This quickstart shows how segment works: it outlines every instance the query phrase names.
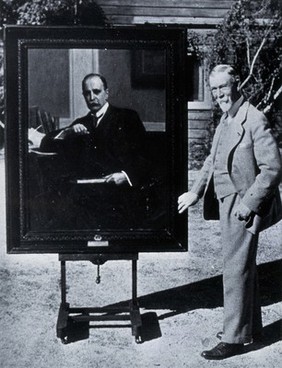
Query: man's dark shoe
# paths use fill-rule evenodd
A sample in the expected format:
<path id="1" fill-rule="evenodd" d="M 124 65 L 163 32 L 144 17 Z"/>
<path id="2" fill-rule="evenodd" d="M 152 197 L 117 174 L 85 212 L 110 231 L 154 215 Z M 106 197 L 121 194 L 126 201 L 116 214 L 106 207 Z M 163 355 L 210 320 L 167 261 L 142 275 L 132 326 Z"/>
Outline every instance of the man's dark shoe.
<path id="1" fill-rule="evenodd" d="M 242 344 L 230 344 L 222 342 L 220 342 L 217 346 L 210 350 L 204 351 L 201 354 L 202 357 L 209 360 L 220 360 L 228 358 L 237 355 L 242 354 L 244 350 L 244 345 Z"/>
<path id="2" fill-rule="evenodd" d="M 255 334 L 253 337 L 252 343 L 253 342 L 261 342 L 263 339 L 263 335 L 262 333 L 258 333 L 259 334 Z M 216 335 L 216 336 L 220 341 L 222 338 L 223 332 L 221 331 L 219 331 Z"/>

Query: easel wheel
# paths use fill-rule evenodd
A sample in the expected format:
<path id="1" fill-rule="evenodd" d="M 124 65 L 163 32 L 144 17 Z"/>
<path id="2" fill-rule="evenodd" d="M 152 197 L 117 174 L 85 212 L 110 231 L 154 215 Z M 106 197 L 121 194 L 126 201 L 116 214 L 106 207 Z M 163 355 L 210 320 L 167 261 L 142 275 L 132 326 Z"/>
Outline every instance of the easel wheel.
<path id="1" fill-rule="evenodd" d="M 67 343 L 68 345 L 68 337 L 66 336 L 62 338 L 61 339 L 62 344 L 66 345 Z"/>
<path id="2" fill-rule="evenodd" d="M 141 334 L 137 334 L 139 335 L 135 336 L 135 342 L 138 344 L 144 343 L 143 342 Z"/>

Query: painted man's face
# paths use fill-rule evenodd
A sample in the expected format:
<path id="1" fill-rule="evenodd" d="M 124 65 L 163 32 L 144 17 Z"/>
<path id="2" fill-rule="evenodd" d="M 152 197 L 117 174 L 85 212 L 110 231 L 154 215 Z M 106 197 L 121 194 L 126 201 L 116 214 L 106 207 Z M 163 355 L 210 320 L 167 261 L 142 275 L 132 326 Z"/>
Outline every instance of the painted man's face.
<path id="1" fill-rule="evenodd" d="M 89 78 L 84 82 L 83 91 L 83 95 L 85 99 L 86 103 L 88 107 L 91 112 L 95 113 L 99 110 L 104 106 L 108 99 L 108 89 L 105 89 L 102 80 L 97 76 L 93 76 Z"/>

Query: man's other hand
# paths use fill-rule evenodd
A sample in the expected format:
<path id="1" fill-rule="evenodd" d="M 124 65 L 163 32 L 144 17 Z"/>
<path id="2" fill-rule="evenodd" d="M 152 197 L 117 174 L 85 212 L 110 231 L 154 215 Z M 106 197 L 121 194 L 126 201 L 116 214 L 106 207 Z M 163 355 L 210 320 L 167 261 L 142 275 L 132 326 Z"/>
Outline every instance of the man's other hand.
<path id="1" fill-rule="evenodd" d="M 236 218 L 240 221 L 248 221 L 248 220 L 250 216 L 252 211 L 244 204 L 241 202 L 237 207 L 234 214 Z"/>
<path id="2" fill-rule="evenodd" d="M 121 185 L 125 183 L 128 183 L 128 181 L 125 174 L 121 172 L 116 172 L 118 173 L 114 173 L 106 176 L 103 178 L 106 179 L 106 183 L 112 183 L 116 185 Z"/>
<path id="3" fill-rule="evenodd" d="M 196 193 L 190 192 L 184 192 L 178 199 L 178 211 L 180 214 L 182 213 L 191 206 L 198 202 L 199 198 L 199 197 Z"/>

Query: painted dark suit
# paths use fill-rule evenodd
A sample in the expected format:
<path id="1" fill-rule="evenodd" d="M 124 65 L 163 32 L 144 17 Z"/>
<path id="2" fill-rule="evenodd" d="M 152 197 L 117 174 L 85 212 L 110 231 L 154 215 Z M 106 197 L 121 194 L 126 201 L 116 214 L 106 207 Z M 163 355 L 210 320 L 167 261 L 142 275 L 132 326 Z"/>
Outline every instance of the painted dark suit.
<path id="1" fill-rule="evenodd" d="M 41 144 L 41 150 L 46 151 L 57 151 L 67 156 L 72 174 L 77 178 L 98 178 L 116 172 L 125 171 L 133 186 L 141 185 L 145 181 L 147 162 L 144 156 L 146 150 L 145 143 L 145 129 L 137 113 L 132 110 L 119 108 L 109 105 L 108 109 L 97 127 L 93 127 L 93 118 L 90 113 L 83 117 L 75 120 L 71 125 L 82 124 L 86 127 L 90 134 L 81 136 L 73 136 L 63 140 L 53 138 L 58 135 L 60 131 L 55 131 L 45 137 Z"/>
<path id="2" fill-rule="evenodd" d="M 149 162 L 146 156 L 146 134 L 145 129 L 137 113 L 133 110 L 118 108 L 110 105 L 96 128 L 93 124 L 93 117 L 90 113 L 83 117 L 77 119 L 70 125 L 81 124 L 87 128 L 89 134 L 79 135 L 73 135 L 64 139 L 56 139 L 61 130 L 47 134 L 41 142 L 41 151 L 58 153 L 59 168 L 56 177 L 60 177 L 61 182 L 55 191 L 63 192 L 64 202 L 71 208 L 65 212 L 75 214 L 75 219 L 69 219 L 69 224 L 74 223 L 74 228 L 91 228 L 96 227 L 117 228 L 121 226 L 136 226 L 138 212 L 143 205 L 143 193 L 142 188 L 147 185 L 150 178 Z M 119 186 L 112 184 L 92 184 L 78 185 L 73 182 L 78 179 L 98 179 L 110 174 L 121 171 L 125 173 L 128 179 L 126 183 Z"/>

